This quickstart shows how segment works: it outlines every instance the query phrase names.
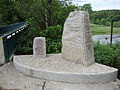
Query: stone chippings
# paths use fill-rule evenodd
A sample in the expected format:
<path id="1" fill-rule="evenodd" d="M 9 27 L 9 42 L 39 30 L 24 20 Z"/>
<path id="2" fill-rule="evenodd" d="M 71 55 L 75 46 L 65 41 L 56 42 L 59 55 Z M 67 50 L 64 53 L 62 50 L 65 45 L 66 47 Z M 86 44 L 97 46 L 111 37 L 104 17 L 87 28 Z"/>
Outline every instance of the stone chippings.
<path id="1" fill-rule="evenodd" d="M 92 37 L 90 31 L 89 15 L 88 14 L 86 11 L 74 11 L 76 12 L 71 12 L 65 22 L 64 27 L 62 39 L 63 48 L 62 49 L 63 58 L 66 60 L 72 61 L 76 63 L 82 63 L 80 64 L 85 65 L 87 66 L 92 64 L 95 63 L 94 59 L 94 55 L 92 41 Z"/>
<path id="2" fill-rule="evenodd" d="M 36 59 L 32 58 L 32 54 L 31 56 L 26 55 L 28 56 L 20 56 L 16 57 L 18 56 L 15 57 L 17 61 L 17 62 L 21 63 L 21 64 L 26 66 L 29 67 L 33 68 L 37 70 L 48 71 L 58 72 L 73 73 L 80 73 L 78 74 L 83 73 L 97 73 L 95 74 L 99 73 L 103 73 L 109 71 L 114 71 L 114 69 L 110 67 L 103 65 L 98 64 L 96 63 L 88 67 L 82 67 L 84 66 L 78 63 L 79 64 L 77 64 L 73 62 L 72 62 L 62 59 L 62 55 L 60 54 L 53 54 L 55 55 L 50 54 L 52 55 L 47 55 L 47 57 L 46 58 Z"/>

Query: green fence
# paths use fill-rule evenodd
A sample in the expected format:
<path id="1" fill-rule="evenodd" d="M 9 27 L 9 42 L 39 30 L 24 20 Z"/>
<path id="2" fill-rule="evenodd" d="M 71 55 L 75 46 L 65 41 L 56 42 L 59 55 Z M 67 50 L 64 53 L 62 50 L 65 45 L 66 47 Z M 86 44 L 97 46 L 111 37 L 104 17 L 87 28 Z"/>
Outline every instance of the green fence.
<path id="1" fill-rule="evenodd" d="M 26 30 L 26 26 L 25 22 L 19 22 L 21 23 L 13 24 L 12 25 L 5 27 L 7 28 L 3 27 L 5 28 L 2 27 L 1 32 L 2 36 L 1 36 L 3 39 L 3 44 L 4 52 L 5 62 L 8 62 L 12 55 L 13 55 L 17 45 L 17 40 L 24 30 Z"/>
<path id="2" fill-rule="evenodd" d="M 10 58 L 13 54 L 15 50 L 17 43 L 17 38 L 19 37 L 20 33 L 16 35 L 11 37 L 12 38 L 7 39 L 7 37 L 3 37 L 3 41 L 4 51 L 5 58 L 5 62 L 8 62 Z"/>

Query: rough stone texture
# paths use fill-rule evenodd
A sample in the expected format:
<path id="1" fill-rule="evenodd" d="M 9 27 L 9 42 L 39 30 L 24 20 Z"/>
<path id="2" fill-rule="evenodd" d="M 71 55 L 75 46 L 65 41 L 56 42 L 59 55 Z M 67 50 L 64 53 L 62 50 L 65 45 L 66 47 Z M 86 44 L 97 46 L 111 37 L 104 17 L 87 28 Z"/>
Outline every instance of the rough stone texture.
<path id="1" fill-rule="evenodd" d="M 35 39 L 34 37 L 33 48 L 33 53 L 34 57 L 38 57 L 38 58 L 42 57 L 46 57 L 46 49 L 45 38 L 43 37 L 36 37 Z"/>
<path id="2" fill-rule="evenodd" d="M 20 73 L 17 71 L 16 70 L 13 65 L 12 62 L 9 63 L 1 67 L 0 68 L 0 90 L 120 90 L 120 81 L 118 80 L 115 82 L 106 83 L 98 84 L 77 84 L 65 83 L 59 82 L 49 81 L 41 79 L 33 78 L 34 77 L 29 77 L 25 75 Z"/>
<path id="3" fill-rule="evenodd" d="M 0 64 L 3 64 L 5 62 L 4 55 L 3 42 L 2 38 L 0 36 Z"/>
<path id="4" fill-rule="evenodd" d="M 90 31 L 89 17 L 87 12 L 85 11 L 73 11 L 75 12 L 71 12 L 66 20 L 66 21 L 64 25 L 64 29 L 62 39 L 63 48 L 62 49 L 63 58 L 66 60 L 72 61 L 78 63 L 80 63 L 87 66 L 93 64 L 95 62 L 94 59 L 94 55 L 92 41 L 92 37 Z"/>
<path id="5" fill-rule="evenodd" d="M 68 61 L 63 59 L 62 58 L 61 54 L 50 54 L 52 55 L 47 55 L 47 57 L 45 58 L 38 59 L 34 59 L 33 60 L 32 55 L 28 55 L 16 56 L 14 58 L 14 64 L 16 69 L 21 72 L 27 75 L 39 78 L 41 78 L 49 80 L 65 82 L 75 83 L 88 84 L 106 83 L 108 83 L 117 79 L 117 72 L 118 70 L 114 68 L 99 64 L 96 63 L 87 67 L 84 67 L 80 64 L 79 63 L 77 64 L 73 62 Z"/>

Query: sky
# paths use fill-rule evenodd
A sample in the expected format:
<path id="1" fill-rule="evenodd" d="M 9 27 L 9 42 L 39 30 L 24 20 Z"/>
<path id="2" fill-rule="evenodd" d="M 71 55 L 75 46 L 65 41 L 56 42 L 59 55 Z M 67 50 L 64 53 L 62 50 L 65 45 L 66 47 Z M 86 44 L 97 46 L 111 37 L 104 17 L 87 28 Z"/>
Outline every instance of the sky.
<path id="1" fill-rule="evenodd" d="M 84 4 L 91 3 L 93 11 L 94 10 L 98 10 L 96 11 L 100 10 L 113 9 L 119 9 L 120 11 L 120 0 L 72 0 L 74 4 L 83 5 Z M 81 1 L 82 1 L 82 2 L 81 3 Z"/>

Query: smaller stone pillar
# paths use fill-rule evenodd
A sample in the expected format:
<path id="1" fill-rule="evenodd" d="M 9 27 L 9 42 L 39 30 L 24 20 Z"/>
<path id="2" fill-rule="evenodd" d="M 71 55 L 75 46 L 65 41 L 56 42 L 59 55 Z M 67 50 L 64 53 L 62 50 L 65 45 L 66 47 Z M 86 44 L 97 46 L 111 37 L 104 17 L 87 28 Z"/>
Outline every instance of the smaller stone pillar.
<path id="1" fill-rule="evenodd" d="M 46 56 L 46 48 L 45 37 L 36 37 L 35 39 L 34 37 L 33 46 L 33 55 L 36 59 L 36 57 L 41 58 L 45 58 Z"/>

